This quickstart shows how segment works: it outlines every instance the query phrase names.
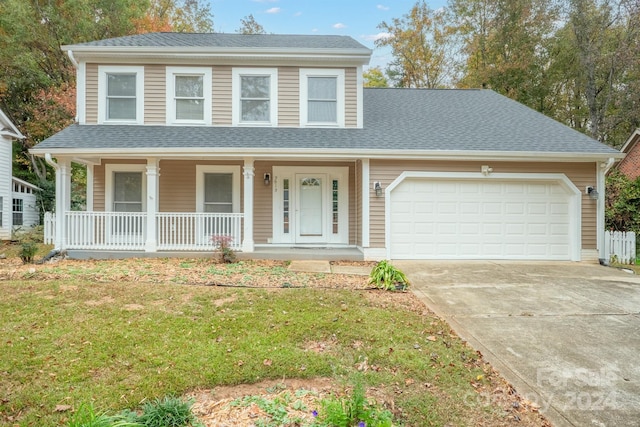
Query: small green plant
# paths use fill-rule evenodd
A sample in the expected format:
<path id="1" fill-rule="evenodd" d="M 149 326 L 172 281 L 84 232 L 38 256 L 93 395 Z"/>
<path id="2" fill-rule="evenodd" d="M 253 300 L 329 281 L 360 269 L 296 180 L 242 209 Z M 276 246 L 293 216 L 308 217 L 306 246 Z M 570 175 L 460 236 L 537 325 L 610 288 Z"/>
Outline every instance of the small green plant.
<path id="1" fill-rule="evenodd" d="M 230 246 L 233 240 L 232 236 L 226 235 L 213 235 L 211 238 L 211 242 L 215 244 L 216 250 L 220 255 L 221 262 L 226 263 L 234 263 L 237 257 L 235 252 Z"/>
<path id="2" fill-rule="evenodd" d="M 142 408 L 142 414 L 135 420 L 144 427 L 191 427 L 202 426 L 190 409 L 194 403 L 190 401 L 185 401 L 179 398 L 171 396 L 167 396 L 144 404 Z"/>
<path id="3" fill-rule="evenodd" d="M 393 416 L 391 412 L 369 402 L 366 397 L 364 387 L 361 381 L 357 381 L 349 398 L 335 398 L 323 399 L 321 403 L 322 409 L 320 413 L 314 411 L 313 414 L 316 419 L 313 426 L 322 427 L 391 427 L 393 424 Z"/>
<path id="4" fill-rule="evenodd" d="M 374 267 L 370 274 L 370 279 L 369 283 L 380 289 L 389 290 L 405 290 L 409 285 L 409 281 L 404 273 L 392 265 L 386 260 L 382 260 Z"/>
<path id="5" fill-rule="evenodd" d="M 123 416 L 109 416 L 104 413 L 97 413 L 91 404 L 87 405 L 83 404 L 79 408 L 70 418 L 67 424 L 68 427 L 144 427 L 144 426 Z"/>
<path id="6" fill-rule="evenodd" d="M 34 258 L 36 254 L 38 249 L 38 245 L 36 243 L 28 241 L 23 241 L 21 244 L 20 255 L 21 261 L 22 259 L 23 264 L 30 264 L 34 262 Z"/>

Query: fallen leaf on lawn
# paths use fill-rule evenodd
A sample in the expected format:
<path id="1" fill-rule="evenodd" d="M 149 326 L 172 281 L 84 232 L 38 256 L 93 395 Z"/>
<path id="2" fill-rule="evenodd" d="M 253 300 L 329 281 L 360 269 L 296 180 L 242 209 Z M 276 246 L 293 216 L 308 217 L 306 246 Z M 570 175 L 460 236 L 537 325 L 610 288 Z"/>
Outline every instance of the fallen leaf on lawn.
<path id="1" fill-rule="evenodd" d="M 433 335 L 429 336 L 425 339 L 432 342 L 434 342 L 438 339 L 434 336 Z"/>
<path id="2" fill-rule="evenodd" d="M 239 360 L 237 364 L 239 366 L 243 366 L 244 364 L 245 363 L 241 360 Z"/>
<path id="3" fill-rule="evenodd" d="M 415 380 L 411 379 L 413 378 L 409 378 L 405 380 L 405 385 L 408 386 L 409 386 L 415 383 Z"/>
<path id="4" fill-rule="evenodd" d="M 272 360 L 268 359 L 266 359 L 263 361 L 263 365 L 266 366 L 271 366 L 272 364 Z"/>
<path id="5" fill-rule="evenodd" d="M 69 405 L 56 405 L 55 409 L 55 412 L 65 412 L 71 410 L 72 407 Z"/>

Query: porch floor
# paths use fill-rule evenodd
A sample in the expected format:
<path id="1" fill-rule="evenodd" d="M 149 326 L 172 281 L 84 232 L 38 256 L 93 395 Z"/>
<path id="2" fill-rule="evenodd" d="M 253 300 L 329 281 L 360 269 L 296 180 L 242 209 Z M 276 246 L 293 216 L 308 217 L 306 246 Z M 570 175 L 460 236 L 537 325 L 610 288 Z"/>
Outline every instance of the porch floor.
<path id="1" fill-rule="evenodd" d="M 294 247 L 256 247 L 254 252 L 236 252 L 237 258 L 241 260 L 258 259 L 285 260 L 293 260 L 364 261 L 364 254 L 356 247 L 340 248 Z M 191 252 L 185 251 L 163 251 L 155 252 L 133 251 L 108 251 L 86 250 L 68 250 L 67 253 L 68 258 L 81 260 L 94 259 L 98 260 L 113 259 L 140 258 L 208 258 L 213 256 L 212 252 L 204 251 Z"/>

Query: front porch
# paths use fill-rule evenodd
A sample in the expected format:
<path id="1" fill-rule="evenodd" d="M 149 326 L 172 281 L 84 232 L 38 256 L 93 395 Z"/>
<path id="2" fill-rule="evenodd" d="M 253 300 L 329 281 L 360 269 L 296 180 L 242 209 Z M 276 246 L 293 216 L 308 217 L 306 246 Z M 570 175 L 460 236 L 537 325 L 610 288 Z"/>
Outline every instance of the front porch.
<path id="1" fill-rule="evenodd" d="M 138 158 L 82 159 L 87 168 L 87 195 L 86 211 L 70 210 L 70 164 L 78 159 L 59 158 L 55 161 L 49 160 L 56 169 L 56 212 L 45 215 L 45 239 L 57 249 L 65 251 L 73 258 L 180 257 L 209 256 L 218 246 L 218 239 L 224 239 L 240 258 L 291 259 L 363 260 L 365 252 L 363 230 L 366 218 L 367 192 L 363 192 L 368 164 L 356 159 L 314 162 L 301 159 L 296 161 L 256 160 L 252 158 L 228 159 L 186 159 Z"/>

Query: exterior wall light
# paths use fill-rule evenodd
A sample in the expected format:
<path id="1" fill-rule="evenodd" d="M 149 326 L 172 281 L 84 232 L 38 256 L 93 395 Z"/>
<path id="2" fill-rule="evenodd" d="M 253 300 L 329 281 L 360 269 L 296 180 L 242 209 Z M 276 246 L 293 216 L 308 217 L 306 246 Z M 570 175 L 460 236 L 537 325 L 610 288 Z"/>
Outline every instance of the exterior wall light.
<path id="1" fill-rule="evenodd" d="M 265 173 L 264 176 L 264 182 L 265 186 L 269 186 L 271 182 L 271 177 L 270 173 Z"/>
<path id="2" fill-rule="evenodd" d="M 375 181 L 373 185 L 375 193 L 377 197 L 381 197 L 382 195 L 382 190 L 383 190 L 380 182 L 378 180 L 376 183 Z"/>
<path id="3" fill-rule="evenodd" d="M 596 188 L 592 186 L 587 186 L 586 189 L 585 193 L 592 199 L 597 200 L 599 195 L 599 194 Z"/>

